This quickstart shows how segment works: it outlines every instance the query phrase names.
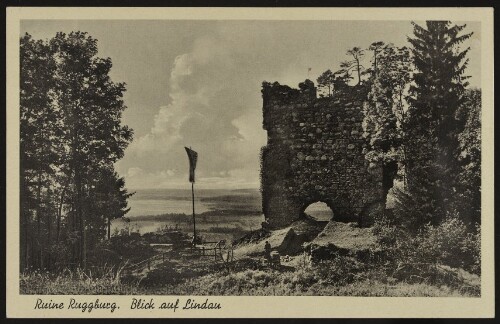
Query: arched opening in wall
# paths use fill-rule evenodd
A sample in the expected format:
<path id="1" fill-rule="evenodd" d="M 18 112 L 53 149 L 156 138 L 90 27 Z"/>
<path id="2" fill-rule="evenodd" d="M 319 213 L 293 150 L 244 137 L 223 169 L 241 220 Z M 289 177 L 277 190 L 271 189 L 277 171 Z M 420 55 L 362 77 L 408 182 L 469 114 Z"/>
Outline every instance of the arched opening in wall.
<path id="1" fill-rule="evenodd" d="M 385 200 L 385 209 L 394 209 L 396 202 L 396 195 L 395 197 L 397 191 L 404 191 L 404 178 L 398 180 L 398 169 L 399 167 L 397 162 L 391 162 L 383 166 L 383 189 Z"/>
<path id="2" fill-rule="evenodd" d="M 308 207 L 304 210 L 304 214 L 313 218 L 314 220 L 319 221 L 329 221 L 333 219 L 334 215 L 333 211 L 332 210 L 326 203 L 322 202 L 316 202 L 306 206 Z"/>

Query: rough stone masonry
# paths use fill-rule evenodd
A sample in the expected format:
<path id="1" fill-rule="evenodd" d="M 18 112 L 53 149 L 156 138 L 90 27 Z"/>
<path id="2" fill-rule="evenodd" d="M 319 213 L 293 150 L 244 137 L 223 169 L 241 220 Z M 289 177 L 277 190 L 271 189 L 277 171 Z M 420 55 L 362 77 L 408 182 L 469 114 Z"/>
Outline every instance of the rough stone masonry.
<path id="1" fill-rule="evenodd" d="M 374 216 L 384 210 L 387 193 L 392 185 L 395 170 L 368 162 L 364 156 L 367 150 L 367 141 L 363 136 L 362 122 L 364 117 L 363 112 L 363 98 L 366 98 L 366 89 L 361 86 L 334 93 L 333 97 L 317 98 L 316 89 L 312 81 L 306 80 L 296 90 L 278 83 L 263 83 L 263 126 L 268 135 L 268 141 L 261 153 L 261 182 L 263 210 L 268 226 L 275 229 L 284 227 L 305 216 L 304 211 L 311 203 L 324 202 L 332 209 L 335 221 L 350 222 L 358 222 L 360 226 L 368 226 L 372 224 Z"/>

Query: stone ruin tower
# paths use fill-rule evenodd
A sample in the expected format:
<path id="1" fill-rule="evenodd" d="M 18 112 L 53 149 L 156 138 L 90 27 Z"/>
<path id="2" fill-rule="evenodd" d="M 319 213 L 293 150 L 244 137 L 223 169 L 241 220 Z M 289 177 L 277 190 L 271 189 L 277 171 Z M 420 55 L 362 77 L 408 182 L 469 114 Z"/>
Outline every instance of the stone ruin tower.
<path id="1" fill-rule="evenodd" d="M 384 211 L 387 192 L 391 188 L 396 169 L 370 163 L 365 158 L 367 142 L 363 137 L 363 98 L 367 97 L 365 87 L 354 87 L 327 98 L 317 98 L 314 83 L 306 79 L 296 90 L 276 83 L 264 83 L 262 91 L 263 99 L 263 128 L 267 130 L 268 140 L 261 153 L 261 183 L 263 211 L 270 228 L 282 228 L 304 217 L 304 210 L 312 203 L 325 202 L 333 212 L 335 221 L 356 222 L 361 226 L 370 226 L 375 215 Z"/>

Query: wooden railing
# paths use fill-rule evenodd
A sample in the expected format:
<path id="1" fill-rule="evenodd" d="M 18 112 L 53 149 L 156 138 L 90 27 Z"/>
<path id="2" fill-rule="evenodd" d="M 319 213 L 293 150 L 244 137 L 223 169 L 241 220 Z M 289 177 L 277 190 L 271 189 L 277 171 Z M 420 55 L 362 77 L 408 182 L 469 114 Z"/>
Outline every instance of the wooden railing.
<path id="1" fill-rule="evenodd" d="M 205 245 L 199 246 L 194 245 L 191 249 L 191 251 L 196 251 L 200 256 L 207 257 L 214 257 L 214 262 L 221 261 L 227 263 L 234 261 L 234 251 L 232 246 L 226 246 L 224 240 L 216 242 L 204 242 L 204 244 L 216 244 L 212 247 L 206 247 Z M 156 260 L 161 258 L 164 263 L 170 251 L 166 251 L 155 255 L 149 258 L 136 263 L 124 266 L 123 269 L 129 271 L 135 270 L 142 266 L 147 265 L 148 270 L 151 270 L 151 263 Z"/>
<path id="2" fill-rule="evenodd" d="M 193 246 L 193 248 L 202 256 L 214 257 L 214 261 L 220 260 L 224 262 L 232 262 L 234 259 L 234 255 L 233 246 L 225 246 L 225 240 L 221 240 L 216 242 L 204 242 L 204 244 L 216 244 L 214 247 L 207 247 L 204 245 L 199 246 L 201 247 Z M 224 254 L 226 254 L 226 258 L 224 260 Z"/>

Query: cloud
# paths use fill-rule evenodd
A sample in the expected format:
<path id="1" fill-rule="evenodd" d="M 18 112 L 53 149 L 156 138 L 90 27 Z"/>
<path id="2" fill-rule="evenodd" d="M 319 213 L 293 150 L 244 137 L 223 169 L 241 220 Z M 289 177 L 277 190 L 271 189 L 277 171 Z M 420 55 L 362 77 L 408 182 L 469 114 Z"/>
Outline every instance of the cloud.
<path id="1" fill-rule="evenodd" d="M 132 167 L 128 169 L 126 176 L 129 178 L 130 178 L 134 177 L 138 175 L 142 175 L 143 174 L 143 170 L 140 168 L 136 167 Z"/>
<path id="2" fill-rule="evenodd" d="M 245 186 L 258 187 L 259 181 L 259 160 L 260 148 L 266 143 L 266 134 L 262 127 L 262 118 L 260 86 L 270 65 L 259 65 L 255 56 L 255 48 L 251 49 L 253 41 L 241 40 L 241 36 L 221 27 L 214 33 L 200 37 L 193 43 L 191 51 L 177 56 L 170 74 L 168 91 L 170 102 L 166 105 L 159 107 L 150 130 L 146 135 L 136 138 L 127 150 L 124 158 L 120 165 L 132 165 L 141 167 L 129 168 L 126 177 L 127 183 L 131 188 L 142 187 L 171 187 L 187 185 L 188 162 L 184 146 L 192 147 L 199 155 L 197 170 L 197 183 L 203 187 Z M 136 168 L 148 171 L 141 174 L 142 180 L 138 179 Z"/>
<path id="3" fill-rule="evenodd" d="M 183 146 L 188 146 L 198 152 L 199 156 L 196 173 L 197 187 L 202 188 L 230 188 L 259 187 L 260 164 L 259 159 L 261 147 L 266 144 L 266 133 L 262 128 L 262 111 L 261 84 L 263 80 L 296 86 L 307 77 L 314 80 L 326 69 L 337 69 L 339 62 L 346 59 L 345 50 L 355 45 L 366 46 L 383 36 L 384 41 L 401 45 L 406 43 L 406 35 L 412 29 L 408 22 L 394 23 L 391 28 L 403 31 L 387 34 L 387 22 L 327 22 L 323 21 L 303 22 L 222 21 L 210 23 L 207 28 L 188 36 L 186 29 L 178 30 L 178 40 L 187 41 L 181 48 L 172 46 L 169 58 L 171 69 L 164 74 L 170 76 L 164 90 L 168 95 L 168 100 L 158 108 L 151 121 L 140 123 L 150 125 L 148 133 L 141 132 L 125 152 L 125 156 L 118 164 L 117 170 L 125 175 L 128 188 L 188 188 L 188 160 Z M 143 173 L 131 176 L 128 171 L 131 167 L 143 169 Z M 146 81 L 156 89 L 155 79 Z M 312 70 L 308 76 L 308 67 Z"/>

